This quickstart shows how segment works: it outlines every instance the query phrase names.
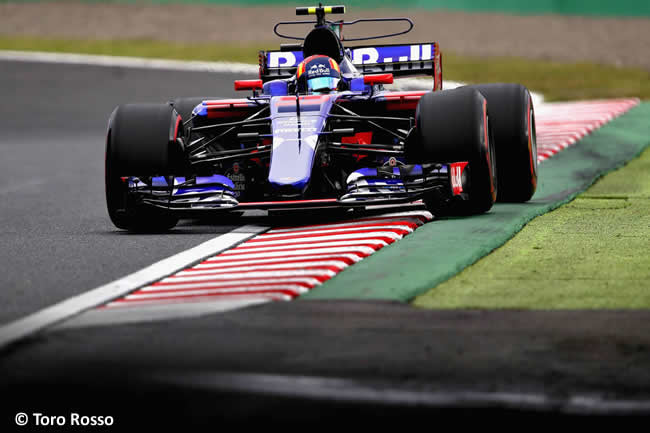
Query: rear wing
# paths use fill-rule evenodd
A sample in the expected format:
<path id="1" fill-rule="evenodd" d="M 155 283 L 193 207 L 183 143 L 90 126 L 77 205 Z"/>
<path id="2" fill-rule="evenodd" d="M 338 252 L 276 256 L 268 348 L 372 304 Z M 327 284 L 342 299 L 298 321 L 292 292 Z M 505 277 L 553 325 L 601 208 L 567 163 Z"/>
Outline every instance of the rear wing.
<path id="1" fill-rule="evenodd" d="M 438 90 L 442 88 L 442 74 L 441 55 L 438 43 L 429 43 L 410 45 L 384 45 L 351 47 L 346 50 L 346 54 L 358 70 L 365 75 L 384 73 L 392 73 L 395 78 L 410 76 L 432 76 L 434 80 L 433 90 Z M 289 78 L 295 74 L 297 66 L 303 59 L 303 51 L 259 51 L 260 77 L 264 82 L 275 79 Z"/>

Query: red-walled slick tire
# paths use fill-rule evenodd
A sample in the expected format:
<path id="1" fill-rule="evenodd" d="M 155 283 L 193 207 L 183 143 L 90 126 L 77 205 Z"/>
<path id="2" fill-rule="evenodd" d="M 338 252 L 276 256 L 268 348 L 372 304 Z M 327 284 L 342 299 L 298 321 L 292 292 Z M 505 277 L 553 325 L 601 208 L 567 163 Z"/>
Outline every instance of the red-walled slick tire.
<path id="1" fill-rule="evenodd" d="M 478 91 L 487 99 L 496 146 L 498 179 L 498 195 L 497 200 L 503 202 L 525 202 L 531 199 L 535 192 L 537 184 L 537 153 L 535 119 L 532 98 L 527 88 L 519 84 L 496 83 L 467 86 Z"/>
<path id="2" fill-rule="evenodd" d="M 406 152 L 407 161 L 415 163 L 440 162 L 469 162 L 462 175 L 468 177 L 465 192 L 469 199 L 454 203 L 448 211 L 453 214 L 476 214 L 486 212 L 493 206 L 497 196 L 497 174 L 494 144 L 491 135 L 490 117 L 486 100 L 477 90 L 465 88 L 427 93 L 420 99 L 416 112 L 416 134 L 415 139 L 407 143 Z M 424 201 L 432 212 L 440 209 L 435 197 L 425 197 Z"/>

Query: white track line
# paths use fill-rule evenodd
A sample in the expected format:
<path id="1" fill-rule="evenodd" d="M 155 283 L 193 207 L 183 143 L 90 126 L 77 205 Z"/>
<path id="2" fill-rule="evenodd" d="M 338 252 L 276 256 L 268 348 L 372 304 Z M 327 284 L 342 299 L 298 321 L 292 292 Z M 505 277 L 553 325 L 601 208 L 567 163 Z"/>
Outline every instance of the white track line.
<path id="1" fill-rule="evenodd" d="M 141 270 L 117 280 L 51 306 L 1 327 L 0 332 L 0 348 L 4 347 L 43 329 L 90 309 L 104 304 L 177 272 L 207 257 L 217 254 L 268 230 L 268 227 L 248 225 L 241 227 L 203 243 L 195 247 L 153 264 Z"/>
<path id="2" fill-rule="evenodd" d="M 260 68 L 256 65 L 232 62 L 220 62 L 188 61 L 130 57 L 96 55 L 61 53 L 17 51 L 0 51 L 0 60 L 71 64 L 101 66 L 170 70 L 227 73 L 258 74 Z"/>
<path id="3" fill-rule="evenodd" d="M 470 386 L 466 390 L 446 389 L 439 387 L 433 390 L 422 387 L 405 385 L 396 387 L 386 382 L 363 381 L 337 377 L 288 375 L 257 373 L 241 373 L 234 371 L 222 371 L 218 372 L 193 370 L 187 373 L 170 370 L 156 370 L 152 375 L 160 383 L 200 390 L 206 393 L 219 391 L 216 395 L 231 394 L 241 394 L 274 396 L 316 401 L 344 402 L 349 401 L 379 406 L 389 404 L 398 404 L 410 407 L 430 408 L 431 410 L 452 408 L 474 409 L 478 407 L 493 408 L 497 410 L 519 410 L 524 409 L 542 415 L 603 415 L 608 416 L 647 415 L 650 410 L 650 401 L 640 398 L 636 400 L 625 400 L 607 395 L 571 393 L 564 395 L 550 393 L 539 393 L 472 390 Z"/>
<path id="4" fill-rule="evenodd" d="M 59 324 L 55 327 L 57 330 L 74 328 L 82 326 L 113 325 L 162 320 L 172 317 L 196 317 L 211 313 L 218 313 L 240 308 L 248 307 L 268 302 L 274 298 L 280 297 L 271 295 L 254 298 L 250 296 L 238 298 L 234 296 L 227 300 L 221 298 L 216 300 L 202 298 L 192 302 L 185 300 L 181 302 L 169 302 L 162 304 L 148 305 L 146 309 L 141 308 L 136 316 L 132 311 L 133 305 L 115 305 L 108 311 L 102 311 L 102 314 L 82 314 Z M 139 306 L 146 305 L 147 301 L 141 301 Z"/>

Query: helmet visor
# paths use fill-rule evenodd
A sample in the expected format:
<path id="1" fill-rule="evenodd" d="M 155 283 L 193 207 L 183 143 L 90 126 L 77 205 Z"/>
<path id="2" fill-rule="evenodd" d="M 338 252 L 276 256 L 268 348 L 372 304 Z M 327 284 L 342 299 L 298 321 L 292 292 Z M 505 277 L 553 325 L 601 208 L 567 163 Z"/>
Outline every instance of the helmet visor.
<path id="1" fill-rule="evenodd" d="M 326 77 L 318 77 L 308 80 L 308 91 L 312 91 L 316 92 L 321 91 L 330 91 L 336 89 L 340 80 L 339 78 L 324 76 Z"/>

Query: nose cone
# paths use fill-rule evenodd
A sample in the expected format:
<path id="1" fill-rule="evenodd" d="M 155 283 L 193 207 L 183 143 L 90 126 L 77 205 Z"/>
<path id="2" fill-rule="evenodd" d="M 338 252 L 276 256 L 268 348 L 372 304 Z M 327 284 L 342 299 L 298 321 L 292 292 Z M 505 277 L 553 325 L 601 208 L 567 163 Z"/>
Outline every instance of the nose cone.
<path id="1" fill-rule="evenodd" d="M 312 168 L 315 155 L 315 151 L 318 135 L 313 134 L 304 138 L 298 135 L 302 135 L 296 132 L 282 137 L 275 136 L 273 143 L 273 150 L 268 180 L 271 186 L 278 191 L 289 194 L 303 193 L 310 181 Z"/>
<path id="2" fill-rule="evenodd" d="M 271 98 L 271 108 L 273 135 L 273 145 L 269 170 L 268 181 L 273 188 L 281 194 L 291 195 L 302 194 L 309 184 L 319 136 L 325 125 L 325 121 L 336 95 L 312 95 L 310 96 L 285 96 Z"/>

